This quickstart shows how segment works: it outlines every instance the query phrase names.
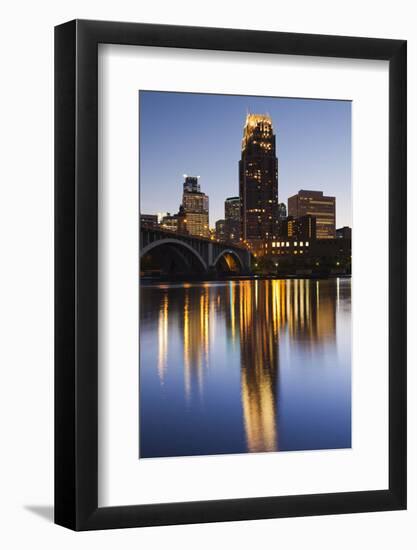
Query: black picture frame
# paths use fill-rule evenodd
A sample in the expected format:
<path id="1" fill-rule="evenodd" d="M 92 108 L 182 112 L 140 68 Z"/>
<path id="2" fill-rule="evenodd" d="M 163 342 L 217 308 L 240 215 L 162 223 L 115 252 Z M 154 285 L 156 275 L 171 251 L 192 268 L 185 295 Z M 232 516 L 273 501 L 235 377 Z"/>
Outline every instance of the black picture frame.
<path id="1" fill-rule="evenodd" d="M 406 41 L 212 28 L 205 28 L 97 21 L 75 20 L 55 27 L 55 523 L 76 530 L 85 530 L 302 516 L 406 509 Z M 389 488 L 385 490 L 237 499 L 112 507 L 98 507 L 98 283 L 98 45 L 103 43 L 328 57 L 385 60 L 389 61 Z"/>

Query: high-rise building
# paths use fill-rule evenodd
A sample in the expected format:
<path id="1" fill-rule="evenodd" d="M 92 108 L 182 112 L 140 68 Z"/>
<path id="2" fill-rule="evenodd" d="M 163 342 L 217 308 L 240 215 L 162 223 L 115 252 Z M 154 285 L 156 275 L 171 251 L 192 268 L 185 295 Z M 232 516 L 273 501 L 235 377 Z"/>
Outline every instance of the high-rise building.
<path id="1" fill-rule="evenodd" d="M 199 176 L 190 176 L 184 175 L 185 180 L 183 186 L 184 193 L 185 192 L 199 192 L 201 191 L 199 181 Z"/>
<path id="2" fill-rule="evenodd" d="M 236 242 L 240 240 L 241 233 L 240 220 L 241 209 L 240 202 L 240 197 L 230 197 L 225 200 L 225 236 L 227 240 Z"/>
<path id="3" fill-rule="evenodd" d="M 278 160 L 276 154 L 276 145 L 271 116 L 263 114 L 248 114 L 244 128 L 242 143 L 241 159 L 239 163 L 239 186 L 241 214 L 241 230 L 242 238 L 255 249 L 260 248 L 265 240 L 269 240 L 277 237 L 278 225 Z"/>
<path id="4" fill-rule="evenodd" d="M 224 219 L 220 219 L 215 222 L 215 235 L 218 240 L 224 241 L 226 238 L 226 231 L 225 233 L 226 228 L 226 224 Z"/>
<path id="5" fill-rule="evenodd" d="M 209 199 L 207 195 L 201 192 L 198 177 L 186 176 L 183 186 L 183 194 L 182 203 L 179 214 L 179 219 L 178 230 L 189 234 L 209 238 Z"/>
<path id="6" fill-rule="evenodd" d="M 287 208 L 285 203 L 279 203 L 278 208 L 278 218 L 281 220 L 285 219 L 287 216 Z"/>
<path id="7" fill-rule="evenodd" d="M 316 233 L 317 239 L 326 239 L 335 238 L 336 214 L 336 197 L 324 196 L 322 191 L 314 191 L 300 190 L 297 195 L 292 196 L 288 200 L 288 215 L 297 218 L 308 215 L 316 217 Z"/>

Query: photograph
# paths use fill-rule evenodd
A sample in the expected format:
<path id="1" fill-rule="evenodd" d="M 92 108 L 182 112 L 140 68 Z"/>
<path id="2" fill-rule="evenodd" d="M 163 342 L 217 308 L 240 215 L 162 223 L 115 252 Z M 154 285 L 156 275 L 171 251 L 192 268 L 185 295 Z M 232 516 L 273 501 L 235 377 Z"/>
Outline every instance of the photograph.
<path id="1" fill-rule="evenodd" d="M 22 0 L 3 4 L 2 119 L 5 146 L 2 161 L 2 322 L 1 366 L 2 468 L 0 549 L 87 550 L 142 550 L 252 550 L 274 544 L 298 550 L 316 546 L 321 550 L 413 550 L 417 549 L 417 325 L 417 229 L 412 210 L 417 201 L 417 32 L 416 8 L 411 2 L 338 4 L 329 0 L 261 3 L 214 0 L 206 7 L 188 0 L 144 2 Z"/>
<path id="2" fill-rule="evenodd" d="M 351 125 L 351 100 L 267 97 L 139 90 L 139 104 L 140 287 L 139 364 L 139 458 L 342 449 L 351 448 L 351 272 L 352 268 Z"/>

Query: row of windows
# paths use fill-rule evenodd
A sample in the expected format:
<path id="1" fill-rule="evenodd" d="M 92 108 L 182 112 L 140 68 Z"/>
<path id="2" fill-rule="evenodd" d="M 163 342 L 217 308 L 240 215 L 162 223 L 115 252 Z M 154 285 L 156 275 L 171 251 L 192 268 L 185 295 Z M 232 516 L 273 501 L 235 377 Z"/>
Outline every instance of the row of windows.
<path id="1" fill-rule="evenodd" d="M 316 211 L 306 211 L 306 215 L 310 215 L 314 216 L 319 220 L 325 217 L 329 218 L 329 217 L 333 219 L 334 221 L 335 215 L 334 211 L 330 212 Z"/>
<path id="2" fill-rule="evenodd" d="M 309 206 L 316 205 L 320 205 L 333 206 L 331 207 L 335 206 L 335 202 L 333 201 L 321 201 L 311 198 L 301 198 L 301 200 L 305 200 L 309 202 Z"/>
<path id="3" fill-rule="evenodd" d="M 289 253 L 291 253 L 291 251 L 278 251 L 274 250 L 273 252 L 272 250 L 272 254 L 276 254 L 281 255 L 281 254 L 286 255 Z M 297 254 L 302 254 L 305 252 L 302 250 L 294 250 L 293 249 L 292 254 L 296 255 Z"/>
<path id="4" fill-rule="evenodd" d="M 310 242 L 306 241 L 301 241 L 297 242 L 297 241 L 290 243 L 291 242 L 285 241 L 279 241 L 277 242 L 272 242 L 272 246 L 273 248 L 278 247 L 276 248 L 285 247 L 289 247 L 291 243 L 295 247 L 308 247 Z"/>

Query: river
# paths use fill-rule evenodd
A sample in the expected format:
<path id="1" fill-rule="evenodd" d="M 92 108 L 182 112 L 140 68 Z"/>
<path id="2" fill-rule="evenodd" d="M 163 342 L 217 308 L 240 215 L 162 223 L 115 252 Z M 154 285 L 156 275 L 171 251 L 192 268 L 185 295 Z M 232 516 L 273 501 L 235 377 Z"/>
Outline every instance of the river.
<path id="1" fill-rule="evenodd" d="M 140 284 L 140 382 L 139 386 L 140 458 L 256 452 L 347 448 L 351 447 L 351 280 L 342 278 L 317 280 L 302 279 L 272 280 L 255 279 L 216 282 Z"/>

